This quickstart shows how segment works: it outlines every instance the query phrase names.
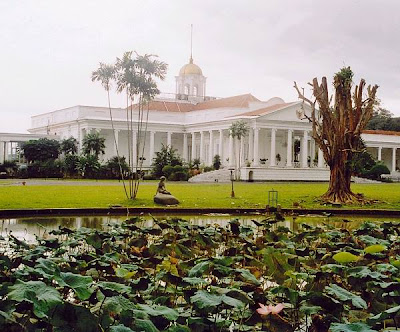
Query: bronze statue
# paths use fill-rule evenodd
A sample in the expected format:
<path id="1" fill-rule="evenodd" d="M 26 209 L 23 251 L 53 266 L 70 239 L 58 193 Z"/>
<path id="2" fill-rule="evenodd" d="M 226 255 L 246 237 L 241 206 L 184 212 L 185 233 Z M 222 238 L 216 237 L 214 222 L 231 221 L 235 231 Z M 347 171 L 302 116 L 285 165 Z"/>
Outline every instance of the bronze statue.
<path id="1" fill-rule="evenodd" d="M 161 176 L 156 193 L 156 194 L 160 193 L 162 194 L 171 195 L 171 193 L 170 192 L 166 190 L 165 183 L 166 178 L 165 176 Z"/>
<path id="2" fill-rule="evenodd" d="M 170 192 L 166 190 L 165 183 L 166 178 L 165 176 L 161 176 L 160 181 L 157 188 L 156 194 L 154 197 L 154 202 L 158 204 L 165 205 L 175 205 L 179 204 L 179 202 Z"/>

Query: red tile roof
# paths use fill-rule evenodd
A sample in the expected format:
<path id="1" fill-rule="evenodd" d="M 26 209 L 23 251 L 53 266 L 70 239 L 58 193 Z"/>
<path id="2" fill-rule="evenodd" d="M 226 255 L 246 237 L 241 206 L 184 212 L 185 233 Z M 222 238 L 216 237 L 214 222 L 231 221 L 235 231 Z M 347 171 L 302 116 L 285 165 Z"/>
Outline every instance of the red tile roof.
<path id="1" fill-rule="evenodd" d="M 202 102 L 197 104 L 194 109 L 196 110 L 200 110 L 216 108 L 223 108 L 227 107 L 234 108 L 243 108 L 248 107 L 250 102 L 260 102 L 260 100 L 250 94 L 243 94 L 245 95 L 241 95 L 230 97 L 218 99 Z"/>
<path id="2" fill-rule="evenodd" d="M 162 101 L 158 100 L 154 100 L 149 103 L 149 109 L 152 111 L 181 112 L 188 112 L 196 110 L 202 110 L 216 108 L 223 108 L 227 107 L 234 108 L 244 108 L 248 107 L 250 102 L 259 102 L 261 101 L 249 93 L 244 95 L 234 96 L 232 97 L 224 98 L 201 102 L 197 104 L 193 104 L 189 102 Z M 137 104 L 135 104 L 133 108 L 137 109 Z M 147 109 L 147 106 L 144 107 Z"/>
<path id="3" fill-rule="evenodd" d="M 370 134 L 383 135 L 387 135 L 400 136 L 400 132 L 394 131 L 375 130 L 374 130 L 365 130 L 361 132 L 364 134 Z"/>
<path id="4" fill-rule="evenodd" d="M 171 101 L 162 101 L 154 100 L 149 103 L 149 110 L 151 111 L 155 111 L 176 112 L 188 112 L 192 110 L 196 106 L 190 103 L 186 103 Z M 138 104 L 134 104 L 134 109 L 138 109 Z M 147 110 L 147 105 L 145 105 L 143 110 Z"/>
<path id="5" fill-rule="evenodd" d="M 235 116 L 257 116 L 267 114 L 272 112 L 286 107 L 290 105 L 295 103 L 296 102 L 292 102 L 290 103 L 285 103 L 277 104 L 262 108 L 253 111 L 242 113 Z"/>

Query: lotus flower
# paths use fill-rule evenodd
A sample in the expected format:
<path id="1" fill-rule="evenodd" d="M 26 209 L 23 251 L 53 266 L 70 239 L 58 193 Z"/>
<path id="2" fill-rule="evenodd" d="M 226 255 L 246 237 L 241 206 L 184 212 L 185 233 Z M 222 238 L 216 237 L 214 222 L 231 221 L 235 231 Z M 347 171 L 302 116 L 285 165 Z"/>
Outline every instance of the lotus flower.
<path id="1" fill-rule="evenodd" d="M 265 316 L 269 314 L 277 315 L 283 310 L 284 306 L 282 303 L 277 304 L 276 306 L 270 305 L 266 306 L 260 303 L 259 304 L 260 308 L 257 309 L 257 311 L 261 316 Z"/>

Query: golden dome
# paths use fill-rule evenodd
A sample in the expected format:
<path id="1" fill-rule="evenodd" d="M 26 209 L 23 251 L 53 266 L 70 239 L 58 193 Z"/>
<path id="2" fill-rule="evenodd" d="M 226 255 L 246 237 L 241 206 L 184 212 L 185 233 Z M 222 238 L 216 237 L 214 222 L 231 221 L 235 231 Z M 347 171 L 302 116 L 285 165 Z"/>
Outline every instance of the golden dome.
<path id="1" fill-rule="evenodd" d="M 193 74 L 198 75 L 203 75 L 200 67 L 193 63 L 193 60 L 191 56 L 189 63 L 184 65 L 180 70 L 179 75 L 189 75 Z"/>

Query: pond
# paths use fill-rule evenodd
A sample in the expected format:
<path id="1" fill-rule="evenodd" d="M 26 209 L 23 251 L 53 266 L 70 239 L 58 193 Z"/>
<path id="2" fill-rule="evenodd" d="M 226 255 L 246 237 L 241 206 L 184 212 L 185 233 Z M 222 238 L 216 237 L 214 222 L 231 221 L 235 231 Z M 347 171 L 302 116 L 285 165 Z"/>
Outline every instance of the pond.
<path id="1" fill-rule="evenodd" d="M 78 229 L 82 227 L 95 229 L 106 230 L 114 223 L 119 223 L 126 220 L 127 216 L 88 216 L 58 217 L 38 217 L 20 218 L 0 219 L 0 235 L 4 237 L 10 232 L 17 238 L 31 243 L 35 241 L 36 237 L 47 236 L 50 231 L 64 227 L 72 229 Z M 350 230 L 357 228 L 365 221 L 398 221 L 399 219 L 387 217 L 383 218 L 359 216 L 355 217 L 332 217 L 317 215 L 300 215 L 298 216 L 286 216 L 284 221 L 277 222 L 273 227 L 285 226 L 293 232 L 299 231 L 299 224 L 306 223 L 312 225 L 331 225 L 337 228 L 342 228 Z M 188 216 L 182 215 L 176 216 L 185 219 L 196 225 L 204 226 L 208 224 L 212 225 L 217 224 L 224 227 L 233 219 L 238 219 L 242 225 L 256 227 L 254 220 L 259 222 L 268 217 L 265 215 L 239 215 L 217 214 L 209 214 L 205 215 L 192 215 Z M 152 215 L 142 216 L 145 221 L 141 225 L 147 227 L 152 226 L 153 222 Z M 163 219 L 174 218 L 174 216 L 166 215 L 158 215 L 154 218 Z"/>
<path id="2" fill-rule="evenodd" d="M 1 220 L 0 255 L 0 280 L 2 285 L 0 299 L 0 330 L 17 331 L 24 323 L 27 330 L 54 330 L 60 327 L 64 330 L 93 332 L 140 331 L 197 332 L 268 331 L 306 332 L 377 331 L 389 326 L 399 326 L 400 306 L 400 233 L 398 221 L 368 217 L 345 219 L 339 217 L 308 215 L 303 216 L 253 215 L 238 216 L 213 214 L 190 216 L 140 216 L 118 217 L 114 216 L 42 217 Z"/>

